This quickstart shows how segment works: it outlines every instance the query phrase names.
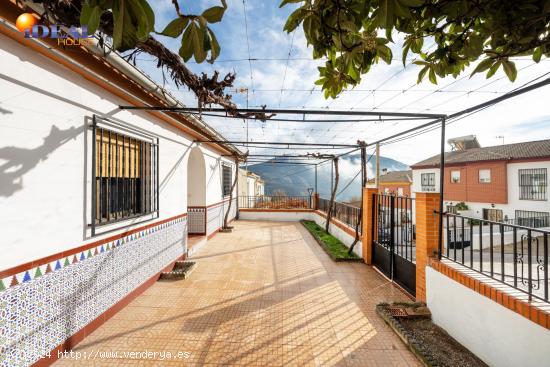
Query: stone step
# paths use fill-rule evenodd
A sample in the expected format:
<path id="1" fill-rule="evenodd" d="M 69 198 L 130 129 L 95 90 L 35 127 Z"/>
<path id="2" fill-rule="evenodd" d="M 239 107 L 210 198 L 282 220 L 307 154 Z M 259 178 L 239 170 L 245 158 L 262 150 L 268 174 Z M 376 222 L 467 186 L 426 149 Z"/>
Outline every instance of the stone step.
<path id="1" fill-rule="evenodd" d="M 188 278 L 191 273 L 196 267 L 196 262 L 190 261 L 177 261 L 174 265 L 173 270 L 171 271 L 161 273 L 159 280 L 179 280 Z"/>

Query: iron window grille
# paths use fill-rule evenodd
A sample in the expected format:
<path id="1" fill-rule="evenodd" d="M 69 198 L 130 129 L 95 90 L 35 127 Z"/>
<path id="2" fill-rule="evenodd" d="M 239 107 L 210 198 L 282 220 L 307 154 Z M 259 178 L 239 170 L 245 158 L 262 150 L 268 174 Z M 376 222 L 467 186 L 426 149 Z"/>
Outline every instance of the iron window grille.
<path id="1" fill-rule="evenodd" d="M 230 195 L 232 183 L 232 176 L 231 167 L 226 165 L 222 165 L 223 187 L 223 196 L 226 197 Z"/>
<path id="2" fill-rule="evenodd" d="M 534 228 L 539 228 L 550 227 L 550 213 L 546 212 L 542 212 L 519 210 L 515 210 L 515 220 L 517 225 Z"/>
<path id="3" fill-rule="evenodd" d="M 421 181 L 422 191 L 435 191 L 435 173 L 422 173 L 421 176 Z"/>
<path id="4" fill-rule="evenodd" d="M 92 235 L 95 235 L 95 230 L 97 226 L 119 222 L 152 214 L 158 212 L 158 139 L 137 138 L 141 136 L 131 131 L 127 134 L 116 130 L 97 125 L 98 118 L 94 115 L 92 145 L 92 221 Z"/>
<path id="5" fill-rule="evenodd" d="M 520 200 L 547 200 L 547 188 L 548 184 L 547 175 L 547 168 L 539 168 L 537 169 L 522 169 L 518 170 L 520 194 Z"/>

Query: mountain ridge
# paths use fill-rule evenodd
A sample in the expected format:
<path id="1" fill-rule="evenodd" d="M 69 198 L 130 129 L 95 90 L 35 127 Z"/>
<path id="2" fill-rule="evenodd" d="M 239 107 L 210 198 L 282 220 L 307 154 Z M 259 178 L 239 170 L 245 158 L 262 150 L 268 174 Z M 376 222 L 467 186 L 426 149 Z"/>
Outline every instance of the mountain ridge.
<path id="1" fill-rule="evenodd" d="M 315 167 L 306 168 L 302 165 L 291 165 L 272 163 L 268 162 L 260 163 L 248 166 L 248 170 L 262 177 L 265 182 L 265 195 L 271 195 L 278 193 L 282 193 L 292 196 L 302 196 L 309 195 L 307 189 L 315 187 Z M 360 178 L 357 174 L 360 170 L 360 154 L 341 157 L 339 161 L 339 168 L 340 178 L 337 193 L 337 200 L 344 201 L 355 199 L 360 197 Z M 318 181 L 317 185 L 319 193 L 323 197 L 328 197 L 330 194 L 330 167 L 332 166 L 328 162 L 318 167 L 317 172 Z M 380 156 L 380 167 L 389 171 L 394 171 L 407 170 L 409 166 L 391 158 Z M 373 158 L 367 163 L 368 177 L 373 177 L 375 168 L 375 162 Z M 353 179 L 354 180 L 345 191 L 340 192 Z"/>

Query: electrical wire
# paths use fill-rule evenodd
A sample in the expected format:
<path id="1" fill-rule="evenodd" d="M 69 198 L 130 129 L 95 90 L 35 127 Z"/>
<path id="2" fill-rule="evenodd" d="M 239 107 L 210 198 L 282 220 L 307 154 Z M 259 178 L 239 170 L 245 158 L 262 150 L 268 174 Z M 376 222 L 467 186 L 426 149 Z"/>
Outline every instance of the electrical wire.
<path id="1" fill-rule="evenodd" d="M 420 130 L 386 142 L 381 143 L 381 145 L 386 145 L 391 144 L 413 138 L 420 135 L 430 132 L 440 128 L 437 124 Z M 495 103 L 471 112 L 465 115 L 446 121 L 446 126 L 461 120 L 472 115 L 480 112 L 486 109 L 495 105 Z M 550 72 L 548 72 L 531 80 L 518 87 L 515 88 L 505 93 L 506 95 L 525 87 L 550 74 Z"/>
<path id="2" fill-rule="evenodd" d="M 285 66 L 284 71 L 282 83 L 280 91 L 279 101 L 278 105 L 280 109 L 282 99 L 284 86 L 286 78 L 289 61 L 293 47 L 296 30 L 295 29 L 292 33 L 291 41 L 289 50 L 288 55 Z"/>
<path id="3" fill-rule="evenodd" d="M 246 0 L 242 0 L 243 6 L 244 20 L 245 28 L 246 40 L 248 55 L 248 60 L 250 72 L 250 79 L 252 92 L 252 96 L 254 99 L 255 95 L 255 91 L 253 75 L 252 59 L 251 57 L 250 46 L 248 28 L 247 14 L 246 5 Z"/>

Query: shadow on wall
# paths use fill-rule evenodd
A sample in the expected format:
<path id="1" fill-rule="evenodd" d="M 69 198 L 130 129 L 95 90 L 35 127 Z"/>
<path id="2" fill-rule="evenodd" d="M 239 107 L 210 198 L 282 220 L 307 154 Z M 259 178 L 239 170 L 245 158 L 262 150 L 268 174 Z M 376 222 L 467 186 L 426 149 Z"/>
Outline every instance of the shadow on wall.
<path id="1" fill-rule="evenodd" d="M 44 137 L 44 144 L 32 149 L 9 146 L 0 148 L 0 161 L 5 161 L 0 167 L 0 197 L 8 197 L 12 195 L 23 188 L 23 176 L 37 166 L 41 161 L 45 161 L 52 152 L 70 140 L 75 138 L 84 131 L 84 126 L 76 128 L 74 126 L 64 130 L 60 130 L 57 126 L 53 125 L 48 136 Z"/>

